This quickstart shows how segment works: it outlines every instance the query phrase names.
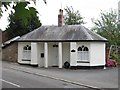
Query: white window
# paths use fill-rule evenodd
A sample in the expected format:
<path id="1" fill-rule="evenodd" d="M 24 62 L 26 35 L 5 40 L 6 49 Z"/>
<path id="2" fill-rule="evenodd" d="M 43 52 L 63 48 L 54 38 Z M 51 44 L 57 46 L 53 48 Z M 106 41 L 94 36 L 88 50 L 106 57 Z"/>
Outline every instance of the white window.
<path id="1" fill-rule="evenodd" d="M 31 46 L 27 45 L 23 47 L 23 55 L 22 60 L 25 61 L 30 61 L 31 59 Z"/>
<path id="2" fill-rule="evenodd" d="M 78 56 L 78 62 L 81 61 L 85 62 L 89 62 L 89 51 L 88 47 L 87 47 L 83 45 L 79 47 L 78 46 L 77 52 L 78 50 L 77 58 Z"/>

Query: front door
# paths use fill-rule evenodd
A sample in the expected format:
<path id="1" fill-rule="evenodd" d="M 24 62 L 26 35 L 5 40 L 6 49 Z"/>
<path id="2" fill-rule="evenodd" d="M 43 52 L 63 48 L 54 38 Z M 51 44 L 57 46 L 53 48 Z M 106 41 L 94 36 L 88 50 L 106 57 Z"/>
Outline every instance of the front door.
<path id="1" fill-rule="evenodd" d="M 53 46 L 53 66 L 58 66 L 58 46 L 57 44 L 54 48 Z"/>

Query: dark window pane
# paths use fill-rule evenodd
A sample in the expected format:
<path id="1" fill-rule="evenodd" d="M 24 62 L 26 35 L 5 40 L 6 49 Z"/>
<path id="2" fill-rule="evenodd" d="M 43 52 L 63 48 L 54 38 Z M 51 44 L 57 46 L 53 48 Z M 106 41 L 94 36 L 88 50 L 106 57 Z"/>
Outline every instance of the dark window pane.
<path id="1" fill-rule="evenodd" d="M 55 46 L 58 47 L 58 45 Z"/>
<path id="2" fill-rule="evenodd" d="M 29 45 L 26 45 L 26 47 L 29 47 Z"/>
<path id="3" fill-rule="evenodd" d="M 82 48 L 80 47 L 79 46 L 78 51 L 82 51 Z"/>
<path id="4" fill-rule="evenodd" d="M 82 45 L 82 48 L 84 48 L 84 45 Z"/>
<path id="5" fill-rule="evenodd" d="M 87 47 L 86 47 L 82 50 L 85 51 L 89 51 Z"/>
<path id="6" fill-rule="evenodd" d="M 26 50 L 27 50 L 27 47 L 25 45 L 23 49 Z"/>
<path id="7" fill-rule="evenodd" d="M 52 46 L 55 47 L 55 45 Z"/>
<path id="8" fill-rule="evenodd" d="M 41 58 L 45 57 L 44 56 L 44 53 L 41 53 Z"/>
<path id="9" fill-rule="evenodd" d="M 71 49 L 71 52 L 75 52 L 74 48 L 72 51 Z"/>
<path id="10" fill-rule="evenodd" d="M 26 46 L 25 45 L 23 49 L 26 50 L 31 50 L 31 46 L 27 45 Z"/>
<path id="11" fill-rule="evenodd" d="M 31 50 L 31 46 L 30 47 L 29 45 L 28 50 Z"/>

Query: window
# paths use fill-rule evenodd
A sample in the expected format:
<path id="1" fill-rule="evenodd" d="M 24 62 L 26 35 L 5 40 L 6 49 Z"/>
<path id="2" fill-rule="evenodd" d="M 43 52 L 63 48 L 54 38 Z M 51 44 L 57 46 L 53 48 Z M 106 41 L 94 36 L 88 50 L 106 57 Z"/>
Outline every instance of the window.
<path id="1" fill-rule="evenodd" d="M 74 48 L 72 51 L 71 49 L 71 52 L 75 52 Z"/>
<path id="2" fill-rule="evenodd" d="M 86 47 L 84 47 L 83 51 L 88 51 L 88 48 Z"/>
<path id="3" fill-rule="evenodd" d="M 80 47 L 79 46 L 78 51 L 82 51 L 82 47 Z"/>
<path id="4" fill-rule="evenodd" d="M 24 46 L 23 50 L 31 50 L 31 46 L 27 45 L 25 46 Z"/>
<path id="5" fill-rule="evenodd" d="M 44 58 L 44 53 L 41 53 L 41 58 Z"/>
<path id="6" fill-rule="evenodd" d="M 77 53 L 78 57 L 77 55 L 79 61 L 87 61 L 88 63 L 89 59 L 89 51 L 88 47 L 87 47 L 83 45 L 79 47 L 78 48 L 78 55 Z"/>
<path id="7" fill-rule="evenodd" d="M 29 45 L 27 45 L 23 47 L 23 55 L 22 60 L 25 61 L 30 61 L 31 59 L 31 46 Z"/>

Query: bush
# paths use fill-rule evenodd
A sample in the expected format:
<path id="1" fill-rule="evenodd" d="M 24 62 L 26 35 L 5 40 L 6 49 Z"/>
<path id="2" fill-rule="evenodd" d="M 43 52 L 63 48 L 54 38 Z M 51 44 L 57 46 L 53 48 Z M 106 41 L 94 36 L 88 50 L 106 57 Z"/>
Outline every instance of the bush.
<path id="1" fill-rule="evenodd" d="M 117 62 L 117 64 L 120 64 L 119 56 L 117 54 L 113 54 L 112 53 L 111 58 Z"/>
<path id="2" fill-rule="evenodd" d="M 116 61 L 112 59 L 108 59 L 105 66 L 110 67 L 116 67 L 117 65 Z"/>

